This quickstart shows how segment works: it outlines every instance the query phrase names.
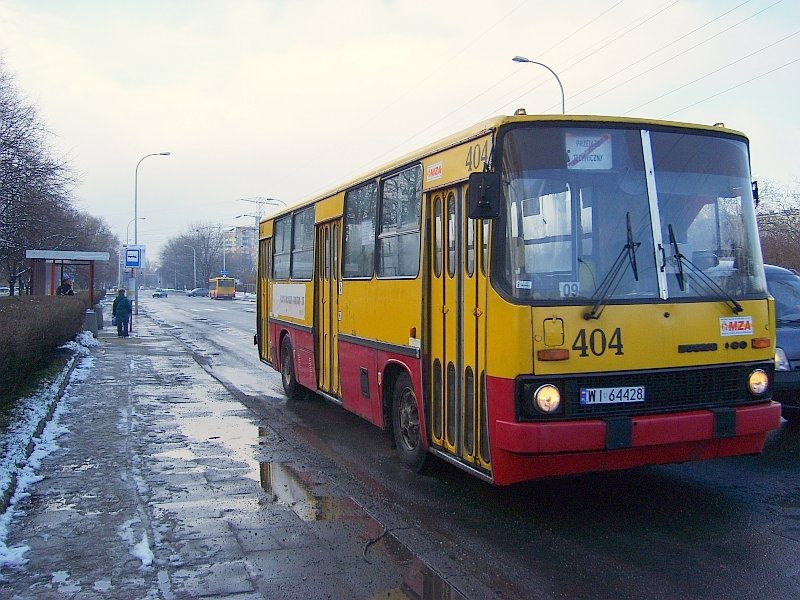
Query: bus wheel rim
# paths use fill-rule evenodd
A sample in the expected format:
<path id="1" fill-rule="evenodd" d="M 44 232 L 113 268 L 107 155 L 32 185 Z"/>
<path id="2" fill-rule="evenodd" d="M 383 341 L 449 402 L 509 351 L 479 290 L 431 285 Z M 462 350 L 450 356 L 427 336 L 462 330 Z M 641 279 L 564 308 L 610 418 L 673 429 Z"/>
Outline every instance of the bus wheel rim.
<path id="1" fill-rule="evenodd" d="M 400 432 L 403 444 L 406 449 L 412 451 L 416 449 L 419 443 L 419 417 L 415 398 L 413 394 L 410 390 L 405 390 L 402 395 L 399 410 Z"/>
<path id="2" fill-rule="evenodd" d="M 290 353 L 284 349 L 282 360 L 281 371 L 284 385 L 288 385 L 291 384 L 292 377 L 290 361 Z"/>

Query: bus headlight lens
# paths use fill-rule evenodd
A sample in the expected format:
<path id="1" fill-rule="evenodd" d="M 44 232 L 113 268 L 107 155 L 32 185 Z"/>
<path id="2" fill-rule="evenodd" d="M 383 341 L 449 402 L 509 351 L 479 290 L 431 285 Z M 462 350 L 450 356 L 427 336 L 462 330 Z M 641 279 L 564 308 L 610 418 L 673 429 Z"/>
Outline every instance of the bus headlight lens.
<path id="1" fill-rule="evenodd" d="M 761 369 L 753 370 L 748 377 L 748 387 L 751 394 L 759 396 L 767 392 L 769 385 L 769 378 L 766 372 Z"/>
<path id="2" fill-rule="evenodd" d="M 786 355 L 783 349 L 777 346 L 775 354 L 775 367 L 776 371 L 787 371 L 791 370 L 790 364 Z"/>
<path id="3" fill-rule="evenodd" d="M 533 403 L 537 410 L 546 414 L 551 414 L 555 412 L 559 409 L 561 402 L 560 393 L 557 387 L 551 384 L 547 384 L 539 387 L 533 394 Z"/>

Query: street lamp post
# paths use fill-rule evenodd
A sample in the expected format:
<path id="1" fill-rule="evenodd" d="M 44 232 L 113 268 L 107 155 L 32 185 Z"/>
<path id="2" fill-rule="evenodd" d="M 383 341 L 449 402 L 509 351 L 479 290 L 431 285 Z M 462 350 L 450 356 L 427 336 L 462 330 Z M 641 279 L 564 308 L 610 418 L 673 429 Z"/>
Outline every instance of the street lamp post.
<path id="1" fill-rule="evenodd" d="M 261 216 L 254 214 L 240 214 L 235 217 L 235 219 L 246 217 L 250 217 L 254 218 L 254 224 L 256 228 L 258 228 Z"/>
<path id="2" fill-rule="evenodd" d="M 123 270 L 122 265 L 124 261 L 121 257 L 118 261 L 119 265 L 118 279 L 118 283 L 119 287 L 123 287 L 122 274 Z M 129 240 L 130 226 L 137 218 L 130 220 L 126 228 L 126 240 L 125 249 L 129 244 Z M 144 220 L 144 217 L 139 217 L 138 220 Z"/>
<path id="3" fill-rule="evenodd" d="M 248 260 L 249 270 L 252 274 L 256 272 L 259 237 L 259 233 L 260 216 L 256 214 L 243 214 L 235 216 L 236 219 L 246 217 L 250 217 L 254 218 L 254 235 L 251 239 L 250 248 L 250 252 L 246 254 Z"/>
<path id="4" fill-rule="evenodd" d="M 238 200 L 255 203 L 257 206 L 258 220 L 260 221 L 261 216 L 263 216 L 263 208 L 264 204 L 274 203 L 278 203 L 286 207 L 287 203 L 279 199 L 274 198 L 258 197 L 251 198 L 241 198 Z"/>
<path id="5" fill-rule="evenodd" d="M 153 153 L 143 156 L 137 163 L 135 170 L 135 187 L 134 210 L 134 245 L 138 246 L 138 169 L 141 163 L 147 158 L 153 156 L 170 156 L 170 152 Z M 138 310 L 139 306 L 138 301 L 138 280 L 136 277 L 136 268 L 132 269 L 134 281 L 134 314 L 138 316 Z"/>
<path id="6" fill-rule="evenodd" d="M 146 220 L 146 218 L 144 217 L 137 217 L 139 218 L 131 219 L 129 222 L 126 229 L 126 246 L 129 245 L 129 235 L 130 225 L 136 220 Z"/>
<path id="7" fill-rule="evenodd" d="M 562 114 L 565 114 L 565 96 L 563 86 L 557 74 L 550 67 L 543 63 L 531 60 L 525 57 L 520 56 L 516 56 L 511 59 L 515 62 L 535 64 L 543 67 L 549 71 L 555 78 L 559 86 L 561 92 L 562 106 Z"/>
<path id="8" fill-rule="evenodd" d="M 229 239 L 229 235 L 231 232 L 235 232 L 236 228 L 227 228 L 222 234 L 222 271 L 219 275 L 227 276 L 226 255 L 226 249 L 227 243 Z M 225 275 L 222 274 L 225 273 Z"/>
<path id="9" fill-rule="evenodd" d="M 197 288 L 196 273 L 196 251 L 194 247 L 190 245 L 186 244 L 183 246 L 188 247 L 192 249 L 193 253 L 193 274 L 194 288 Z"/>

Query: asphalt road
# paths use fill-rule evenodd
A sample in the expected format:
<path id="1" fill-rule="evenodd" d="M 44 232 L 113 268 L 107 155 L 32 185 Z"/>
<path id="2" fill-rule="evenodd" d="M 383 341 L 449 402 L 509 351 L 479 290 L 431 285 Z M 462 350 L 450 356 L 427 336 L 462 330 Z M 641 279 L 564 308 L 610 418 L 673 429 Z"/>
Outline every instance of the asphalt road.
<path id="1" fill-rule="evenodd" d="M 448 549 L 449 556 L 502 598 L 682 598 L 792 599 L 800 597 L 800 435 L 784 427 L 771 435 L 763 455 L 538 481 L 508 488 L 494 488 L 438 460 L 424 476 L 407 472 L 396 459 L 388 435 L 357 417 L 326 401 L 287 402 L 282 394 L 279 375 L 260 362 L 252 342 L 255 325 L 255 304 L 245 301 L 223 302 L 172 294 L 166 299 L 142 298 L 142 308 L 191 348 L 199 360 L 249 407 L 300 445 L 314 447 L 323 461 L 333 461 L 349 479 L 338 479 L 358 503 L 391 520 L 401 520 L 417 527 L 428 544 Z"/>

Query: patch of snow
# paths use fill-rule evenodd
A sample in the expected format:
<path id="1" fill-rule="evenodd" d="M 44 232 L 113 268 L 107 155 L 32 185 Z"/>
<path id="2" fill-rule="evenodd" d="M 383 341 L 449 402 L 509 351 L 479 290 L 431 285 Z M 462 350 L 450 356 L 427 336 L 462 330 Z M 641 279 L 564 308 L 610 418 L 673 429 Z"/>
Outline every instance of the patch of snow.
<path id="1" fill-rule="evenodd" d="M 148 567 L 152 565 L 154 559 L 154 555 L 150 547 L 148 537 L 146 533 L 143 533 L 142 541 L 135 545 L 131 553 L 142 562 L 142 567 Z"/>
<path id="2" fill-rule="evenodd" d="M 118 536 L 131 546 L 131 554 L 141 561 L 143 569 L 151 566 L 154 559 L 154 555 L 150 547 L 149 540 L 147 533 L 143 533 L 141 541 L 134 543 L 136 535 L 132 525 L 143 522 L 138 517 L 125 521 L 118 531 Z"/>

